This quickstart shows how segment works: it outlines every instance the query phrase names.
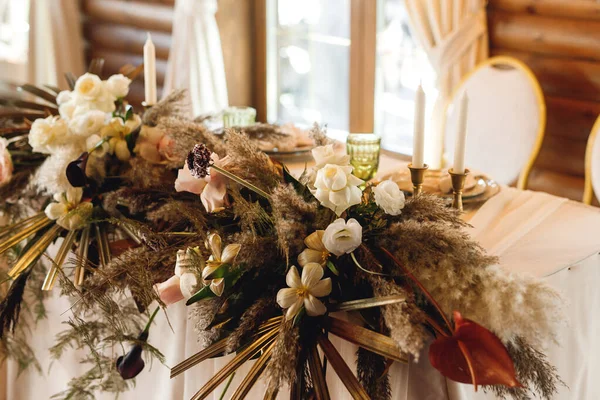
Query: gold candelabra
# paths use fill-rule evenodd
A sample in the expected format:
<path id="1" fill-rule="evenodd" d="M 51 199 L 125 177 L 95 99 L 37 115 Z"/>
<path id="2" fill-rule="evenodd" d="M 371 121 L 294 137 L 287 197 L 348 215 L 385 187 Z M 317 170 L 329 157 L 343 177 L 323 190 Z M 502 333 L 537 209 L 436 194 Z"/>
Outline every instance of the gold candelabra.
<path id="1" fill-rule="evenodd" d="M 408 165 L 411 175 L 411 179 L 413 186 L 413 196 L 419 195 L 422 191 L 422 188 L 424 180 L 425 173 L 428 168 L 428 164 L 424 164 L 423 167 L 413 167 L 412 163 Z"/>
<path id="2" fill-rule="evenodd" d="M 449 172 L 451 178 L 453 193 L 453 198 L 452 207 L 457 209 L 462 212 L 463 210 L 463 205 L 462 196 L 466 178 L 469 173 L 469 169 L 465 169 L 464 173 L 455 173 L 453 169 L 450 169 Z"/>

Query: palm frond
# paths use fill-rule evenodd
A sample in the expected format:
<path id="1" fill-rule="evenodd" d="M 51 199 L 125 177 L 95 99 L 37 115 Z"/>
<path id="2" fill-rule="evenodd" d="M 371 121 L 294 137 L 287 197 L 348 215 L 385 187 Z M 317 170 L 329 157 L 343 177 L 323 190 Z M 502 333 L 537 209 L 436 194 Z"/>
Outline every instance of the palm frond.
<path id="1" fill-rule="evenodd" d="M 52 265 L 49 270 L 42 286 L 42 290 L 47 291 L 51 290 L 54 286 L 57 277 L 58 271 L 62 266 L 66 258 L 72 247 L 76 237 L 77 231 L 71 229 L 68 233 L 64 239 L 53 261 Z"/>
<path id="2" fill-rule="evenodd" d="M 10 277 L 14 279 L 30 266 L 37 261 L 42 254 L 48 247 L 59 235 L 63 229 L 63 228 L 56 224 L 49 229 L 23 254 L 19 258 L 8 274 Z"/>
<path id="3" fill-rule="evenodd" d="M 264 371 L 269 360 L 270 360 L 272 351 L 275 345 L 275 341 L 264 350 L 262 354 L 254 364 L 244 379 L 238 387 L 232 396 L 230 400 L 241 400 L 245 398 L 253 386 L 259 378 Z"/>

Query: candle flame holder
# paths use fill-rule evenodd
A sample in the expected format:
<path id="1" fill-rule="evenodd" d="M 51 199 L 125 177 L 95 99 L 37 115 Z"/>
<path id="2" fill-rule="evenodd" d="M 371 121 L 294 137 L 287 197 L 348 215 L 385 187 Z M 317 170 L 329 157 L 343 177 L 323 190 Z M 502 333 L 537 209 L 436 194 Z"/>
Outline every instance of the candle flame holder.
<path id="1" fill-rule="evenodd" d="M 424 180 L 425 173 L 429 166 L 425 163 L 423 167 L 413 167 L 412 163 L 408 165 L 411 176 L 411 181 L 413 185 L 413 196 L 416 196 L 422 193 L 422 187 Z"/>
<path id="2" fill-rule="evenodd" d="M 451 169 L 448 171 L 451 177 L 452 186 L 453 190 L 453 198 L 452 207 L 457 209 L 462 212 L 463 210 L 463 205 L 462 196 L 466 178 L 470 171 L 467 169 L 465 169 L 464 173 L 455 173 L 453 169 Z"/>

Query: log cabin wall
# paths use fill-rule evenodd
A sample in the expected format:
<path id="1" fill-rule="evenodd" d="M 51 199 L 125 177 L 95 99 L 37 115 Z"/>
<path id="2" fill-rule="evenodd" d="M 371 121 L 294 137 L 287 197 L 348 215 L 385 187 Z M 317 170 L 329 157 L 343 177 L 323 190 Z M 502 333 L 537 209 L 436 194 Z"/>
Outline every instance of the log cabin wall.
<path id="1" fill-rule="evenodd" d="M 564 196 L 577 200 L 582 200 L 584 176 L 584 158 L 587 139 L 596 118 L 600 113 L 600 2 L 593 0 L 488 0 L 488 17 L 491 55 L 507 55 L 516 57 L 526 63 L 538 78 L 545 94 L 548 115 L 546 133 L 543 146 L 531 176 L 529 188 Z"/>
<path id="2" fill-rule="evenodd" d="M 118 73 L 119 68 L 125 64 L 140 65 L 143 61 L 143 45 L 146 39 L 146 32 L 150 32 L 156 48 L 157 61 L 156 66 L 159 92 L 163 84 L 171 41 L 171 34 L 175 0 L 81 0 L 84 17 L 84 33 L 87 43 L 87 58 L 105 58 L 104 75 Z M 221 37 L 230 105 L 251 105 L 253 100 L 252 95 L 252 76 L 254 64 L 253 53 L 253 36 L 252 0 L 219 0 L 216 17 Z M 130 97 L 133 104 L 140 104 L 144 97 L 143 75 L 132 83 Z"/>

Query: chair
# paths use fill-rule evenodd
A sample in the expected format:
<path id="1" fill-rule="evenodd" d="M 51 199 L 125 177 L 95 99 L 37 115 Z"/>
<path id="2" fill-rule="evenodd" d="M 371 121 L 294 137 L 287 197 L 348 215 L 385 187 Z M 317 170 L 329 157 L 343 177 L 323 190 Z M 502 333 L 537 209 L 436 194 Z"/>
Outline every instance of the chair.
<path id="1" fill-rule="evenodd" d="M 451 161 L 453 157 L 458 117 L 457 106 L 465 91 L 469 98 L 467 143 L 465 164 L 469 169 L 487 174 L 498 182 L 507 185 L 517 183 L 517 188 L 526 189 L 529 175 L 543 142 L 546 120 L 546 108 L 542 91 L 536 78 L 528 67 L 520 61 L 510 57 L 499 56 L 491 58 L 480 64 L 464 78 L 447 103 L 442 123 L 446 153 L 445 160 Z"/>
<path id="2" fill-rule="evenodd" d="M 600 200 L 600 140 L 597 140 L 600 129 L 600 115 L 596 121 L 589 136 L 587 144 L 585 160 L 585 185 L 584 189 L 583 202 L 588 205 L 592 204 L 594 196 Z"/>

